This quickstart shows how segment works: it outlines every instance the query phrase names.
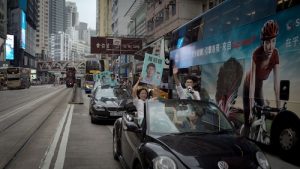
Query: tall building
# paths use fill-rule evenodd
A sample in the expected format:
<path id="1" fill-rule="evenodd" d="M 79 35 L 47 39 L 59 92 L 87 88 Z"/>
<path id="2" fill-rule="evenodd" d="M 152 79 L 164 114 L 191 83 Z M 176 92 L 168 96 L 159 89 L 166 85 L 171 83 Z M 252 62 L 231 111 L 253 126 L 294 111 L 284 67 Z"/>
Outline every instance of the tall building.
<path id="1" fill-rule="evenodd" d="M 8 26 L 7 33 L 14 36 L 15 43 L 14 56 L 15 57 L 10 60 L 10 64 L 15 66 L 35 68 L 36 67 L 35 48 L 35 42 L 37 22 L 37 0 L 25 1 L 14 0 L 10 0 L 8 3 Z"/>
<path id="2" fill-rule="evenodd" d="M 49 26 L 49 0 L 39 0 L 38 3 L 38 20 L 36 36 L 36 55 L 39 60 L 47 60 L 47 57 L 49 49 Z"/>
<path id="3" fill-rule="evenodd" d="M 0 62 L 6 61 L 5 60 L 4 52 L 6 36 L 7 32 L 7 0 L 0 0 Z M 2 67 L 2 64 L 0 64 L 0 67 Z"/>
<path id="4" fill-rule="evenodd" d="M 64 18 L 65 4 L 65 0 L 50 0 L 49 3 L 49 33 L 51 34 L 55 34 L 59 32 L 63 32 L 65 31 L 64 26 Z"/>
<path id="5" fill-rule="evenodd" d="M 66 32 L 70 32 L 72 27 L 74 27 L 78 25 L 79 13 L 78 15 L 77 7 L 75 2 L 71 2 L 67 1 L 66 3 L 65 14 L 65 20 L 64 18 L 65 22 L 64 21 L 65 25 L 65 28 Z"/>
<path id="6" fill-rule="evenodd" d="M 50 56 L 52 60 L 59 61 L 73 60 L 73 58 L 71 56 L 72 43 L 71 40 L 70 35 L 63 32 L 59 32 L 56 34 L 51 34 L 50 39 Z"/>
<path id="7" fill-rule="evenodd" d="M 112 16 L 111 18 L 112 1 L 110 0 L 97 0 L 96 3 L 96 31 L 98 36 L 104 36 L 111 35 L 112 33 Z"/>
<path id="8" fill-rule="evenodd" d="M 76 30 L 78 30 L 78 35 L 79 35 L 78 39 L 81 41 L 83 41 L 87 44 L 89 45 L 90 43 L 90 31 L 88 29 L 88 24 L 83 22 L 80 22 L 78 26 L 77 25 Z"/>
<path id="9" fill-rule="evenodd" d="M 112 0 L 112 31 L 113 35 L 117 36 L 124 35 L 128 35 L 128 29 L 127 25 L 129 21 L 130 23 L 130 19 L 127 15 L 126 17 L 126 13 L 133 3 L 135 1 L 131 0 L 121 0 L 123 1 L 117 0 Z"/>

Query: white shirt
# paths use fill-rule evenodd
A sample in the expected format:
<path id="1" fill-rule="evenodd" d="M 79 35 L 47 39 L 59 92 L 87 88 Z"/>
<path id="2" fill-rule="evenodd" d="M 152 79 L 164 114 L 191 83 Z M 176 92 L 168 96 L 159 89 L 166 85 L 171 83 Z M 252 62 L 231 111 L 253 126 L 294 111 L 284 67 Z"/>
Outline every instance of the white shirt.
<path id="1" fill-rule="evenodd" d="M 140 126 L 144 117 L 144 105 L 145 101 L 142 100 L 137 98 L 136 96 L 133 100 L 133 103 L 137 110 L 138 125 L 139 124 Z"/>
<path id="2" fill-rule="evenodd" d="M 194 92 L 192 95 L 187 89 L 183 89 L 180 83 L 177 87 L 177 84 L 176 87 L 177 93 L 180 99 L 187 99 L 191 98 L 193 100 L 200 100 L 200 95 L 198 91 L 194 91 Z"/>

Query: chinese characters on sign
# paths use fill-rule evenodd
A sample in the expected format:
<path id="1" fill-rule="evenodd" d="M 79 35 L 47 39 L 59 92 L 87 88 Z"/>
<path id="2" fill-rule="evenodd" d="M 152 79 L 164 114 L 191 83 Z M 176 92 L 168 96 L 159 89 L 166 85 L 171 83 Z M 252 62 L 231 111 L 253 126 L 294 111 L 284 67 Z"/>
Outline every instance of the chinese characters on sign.
<path id="1" fill-rule="evenodd" d="M 224 52 L 229 51 L 232 49 L 232 45 L 231 41 L 227 41 L 229 42 L 225 42 L 218 44 L 216 44 L 212 45 L 197 49 L 193 54 L 194 57 L 205 56 L 205 55 L 214 54 L 218 53 L 222 51 Z"/>
<path id="2" fill-rule="evenodd" d="M 299 36 L 295 36 L 291 38 L 287 38 L 285 44 L 286 48 L 290 48 L 293 47 L 293 48 L 300 44 L 299 41 Z"/>
<path id="3" fill-rule="evenodd" d="M 117 38 L 97 37 L 91 37 L 91 53 L 96 54 L 133 54 L 138 51 L 142 49 L 142 39 L 132 38 Z"/>

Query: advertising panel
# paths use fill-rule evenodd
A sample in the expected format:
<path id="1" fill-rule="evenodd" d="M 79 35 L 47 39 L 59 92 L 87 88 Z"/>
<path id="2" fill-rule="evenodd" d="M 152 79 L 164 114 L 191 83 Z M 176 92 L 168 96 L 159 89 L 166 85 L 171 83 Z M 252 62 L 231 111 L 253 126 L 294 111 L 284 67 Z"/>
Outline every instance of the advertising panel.
<path id="1" fill-rule="evenodd" d="M 300 116 L 300 86 L 299 88 L 300 80 L 299 76 L 300 68 L 300 36 L 300 18 L 298 14 L 300 7 L 296 6 L 282 12 L 243 26 L 234 28 L 227 32 L 217 34 L 207 39 L 190 44 L 179 49 L 172 50 L 170 54 L 175 63 L 178 68 L 185 68 L 199 65 L 201 70 L 201 87 L 206 89 L 210 96 L 229 117 L 234 117 L 236 112 L 242 112 L 244 117 L 238 118 L 245 123 L 244 119 L 249 119 L 250 107 L 253 107 L 255 103 L 259 105 L 267 105 L 277 108 L 282 108 L 284 102 L 288 103 L 286 108 Z M 279 100 L 280 83 L 284 81 L 288 81 L 290 85 L 289 92 L 289 101 Z M 267 123 L 267 130 L 270 130 L 271 123 Z M 265 139 L 262 143 L 269 144 L 269 140 Z"/>
<path id="2" fill-rule="evenodd" d="M 5 55 L 6 60 L 14 60 L 14 35 L 7 35 L 6 43 L 5 47 L 6 45 L 6 57 Z"/>
<path id="3" fill-rule="evenodd" d="M 132 38 L 117 38 L 99 37 L 91 37 L 91 53 L 96 54 L 133 54 L 137 51 L 141 49 L 142 49 L 142 39 Z"/>
<path id="4" fill-rule="evenodd" d="M 155 55 L 150 55 L 152 54 L 145 53 L 145 57 L 142 72 L 142 78 L 141 82 L 149 84 L 158 86 L 160 85 L 163 71 L 164 61 L 165 63 L 164 58 L 159 57 Z"/>
<path id="5" fill-rule="evenodd" d="M 26 45 L 26 16 L 25 12 L 21 10 L 21 40 L 20 47 L 23 49 L 25 49 Z"/>
<path id="6" fill-rule="evenodd" d="M 23 11 L 27 11 L 27 0 L 19 0 L 19 5 L 20 7 Z"/>

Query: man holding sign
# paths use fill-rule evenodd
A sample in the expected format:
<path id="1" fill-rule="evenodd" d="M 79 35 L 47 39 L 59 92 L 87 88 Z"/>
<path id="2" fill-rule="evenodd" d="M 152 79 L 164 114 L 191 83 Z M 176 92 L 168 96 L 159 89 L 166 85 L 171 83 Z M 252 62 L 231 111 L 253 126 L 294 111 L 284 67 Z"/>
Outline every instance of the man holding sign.
<path id="1" fill-rule="evenodd" d="M 142 78 L 141 82 L 153 85 L 159 86 L 161 82 L 162 72 L 163 70 L 164 58 L 161 58 L 157 56 L 149 54 L 146 53 L 145 56 L 142 73 Z"/>

